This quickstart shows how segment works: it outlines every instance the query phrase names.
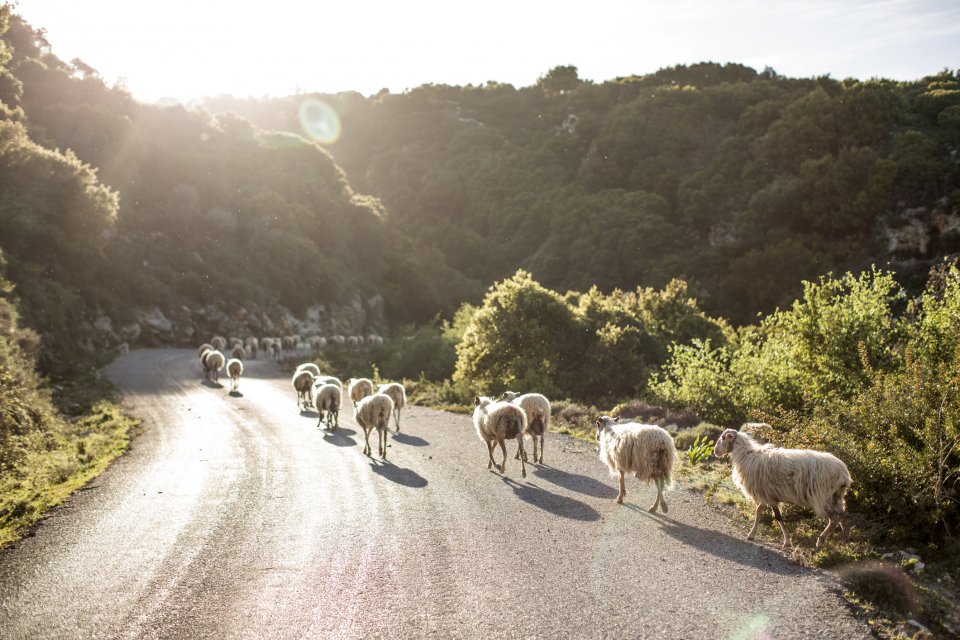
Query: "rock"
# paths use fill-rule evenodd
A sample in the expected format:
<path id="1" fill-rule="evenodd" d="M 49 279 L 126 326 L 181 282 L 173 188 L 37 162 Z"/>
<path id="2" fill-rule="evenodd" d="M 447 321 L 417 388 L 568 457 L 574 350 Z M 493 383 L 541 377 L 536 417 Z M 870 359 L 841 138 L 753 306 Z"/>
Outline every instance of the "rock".
<path id="1" fill-rule="evenodd" d="M 923 633 L 927 635 L 924 637 L 932 637 L 928 628 L 924 625 L 917 621 L 913 619 L 908 619 L 906 623 L 908 628 L 912 633 L 912 635 L 908 637 L 913 637 L 918 634 Z"/>
<path id="2" fill-rule="evenodd" d="M 94 321 L 93 326 L 96 330 L 102 333 L 106 333 L 111 334 L 113 333 L 112 321 L 109 317 L 104 315 L 99 317 Z"/>
<path id="3" fill-rule="evenodd" d="M 173 329 L 173 325 L 158 307 L 154 307 L 141 316 L 142 322 L 149 328 L 161 333 L 170 333 Z"/>
<path id="4" fill-rule="evenodd" d="M 126 340 L 131 342 L 135 341 L 140 337 L 142 330 L 139 323 L 132 323 L 123 326 L 120 330 L 122 337 Z"/>

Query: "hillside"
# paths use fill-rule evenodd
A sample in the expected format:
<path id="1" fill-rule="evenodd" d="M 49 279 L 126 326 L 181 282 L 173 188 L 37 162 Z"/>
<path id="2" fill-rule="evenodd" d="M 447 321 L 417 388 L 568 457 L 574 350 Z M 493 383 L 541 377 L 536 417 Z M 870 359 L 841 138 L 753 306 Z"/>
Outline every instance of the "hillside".
<path id="1" fill-rule="evenodd" d="M 742 66 L 705 63 L 595 84 L 579 80 L 575 67 L 558 67 L 545 74 L 535 86 L 517 88 L 493 82 L 480 86 L 422 86 L 402 94 L 324 96 L 343 114 L 343 137 L 330 150 L 358 189 L 380 198 L 399 227 L 440 253 L 451 267 L 482 284 L 502 279 L 522 267 L 553 289 L 661 287 L 675 277 L 687 280 L 707 311 L 743 324 L 798 297 L 802 280 L 876 264 L 893 267 L 912 290 L 919 291 L 930 265 L 960 250 L 960 81 L 951 70 L 913 82 L 820 78 L 788 78 Z M 296 97 L 264 101 L 213 99 L 206 104 L 213 111 L 231 110 L 264 127 L 298 130 Z"/>

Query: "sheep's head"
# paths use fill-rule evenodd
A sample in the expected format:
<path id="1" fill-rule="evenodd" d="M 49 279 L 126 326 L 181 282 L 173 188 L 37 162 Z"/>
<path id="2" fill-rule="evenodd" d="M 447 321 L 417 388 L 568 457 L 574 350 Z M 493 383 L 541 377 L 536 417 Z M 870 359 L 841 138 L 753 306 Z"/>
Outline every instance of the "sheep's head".
<path id="1" fill-rule="evenodd" d="M 719 437 L 715 445 L 714 454 L 718 458 L 729 454 L 733 450 L 733 446 L 738 434 L 738 432 L 732 429 L 726 429 Z"/>
<path id="2" fill-rule="evenodd" d="M 500 396 L 500 400 L 503 401 L 510 402 L 517 398 L 520 394 L 510 391 L 506 391 Z"/>
<path id="3" fill-rule="evenodd" d="M 603 430 L 611 426 L 616 423 L 619 419 L 619 417 L 600 416 L 596 419 L 597 431 L 596 437 L 599 442 Z"/>
<path id="4" fill-rule="evenodd" d="M 475 396 L 475 406 L 483 408 L 493 402 L 491 398 L 484 396 Z"/>

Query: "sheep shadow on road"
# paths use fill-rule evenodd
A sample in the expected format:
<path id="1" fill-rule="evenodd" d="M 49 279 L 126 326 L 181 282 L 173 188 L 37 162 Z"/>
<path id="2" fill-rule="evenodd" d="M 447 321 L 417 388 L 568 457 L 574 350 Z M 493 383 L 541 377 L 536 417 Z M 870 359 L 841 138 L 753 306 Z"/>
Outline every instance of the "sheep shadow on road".
<path id="1" fill-rule="evenodd" d="M 787 557 L 762 544 L 731 536 L 713 529 L 704 529 L 677 521 L 663 514 L 648 512 L 647 508 L 631 503 L 624 503 L 624 507 L 654 521 L 662 532 L 683 544 L 693 547 L 728 561 L 757 568 L 763 571 L 789 576 L 802 574 L 806 571 L 801 567 L 792 563 Z"/>
<path id="2" fill-rule="evenodd" d="M 541 464 L 534 467 L 533 474 L 537 477 L 571 491 L 598 498 L 615 498 L 618 494 L 617 489 L 610 484 L 601 482 L 591 477 L 567 472 L 553 467 L 549 467 Z"/>
<path id="3" fill-rule="evenodd" d="M 227 394 L 231 397 L 238 398 L 244 397 L 242 393 L 238 391 L 231 391 Z"/>
<path id="4" fill-rule="evenodd" d="M 224 388 L 224 385 L 218 382 L 214 382 L 208 379 L 202 381 L 203 385 L 209 388 L 220 389 Z"/>
<path id="5" fill-rule="evenodd" d="M 428 446 L 429 442 L 422 438 L 404 433 L 395 433 L 393 435 L 393 440 L 399 443 L 407 445 L 419 447 L 424 446 Z"/>
<path id="6" fill-rule="evenodd" d="M 417 473 L 410 469 L 399 467 L 387 461 L 371 460 L 371 470 L 376 474 L 400 485 L 413 488 L 422 488 L 428 485 L 428 481 Z"/>
<path id="7" fill-rule="evenodd" d="M 506 476 L 501 476 L 501 480 L 511 488 L 516 496 L 521 500 L 557 516 L 580 521 L 595 521 L 601 518 L 600 513 L 586 503 L 558 494 L 553 493 L 532 484 L 518 482 Z"/>
<path id="8" fill-rule="evenodd" d="M 319 419 L 319 415 L 316 411 L 307 409 L 301 409 L 299 413 L 300 417 L 307 417 L 315 419 Z"/>
<path id="9" fill-rule="evenodd" d="M 356 445 L 358 443 L 350 436 L 356 434 L 353 430 L 338 428 L 332 432 L 328 431 L 323 431 L 323 439 L 324 441 L 339 447 L 347 447 Z"/>

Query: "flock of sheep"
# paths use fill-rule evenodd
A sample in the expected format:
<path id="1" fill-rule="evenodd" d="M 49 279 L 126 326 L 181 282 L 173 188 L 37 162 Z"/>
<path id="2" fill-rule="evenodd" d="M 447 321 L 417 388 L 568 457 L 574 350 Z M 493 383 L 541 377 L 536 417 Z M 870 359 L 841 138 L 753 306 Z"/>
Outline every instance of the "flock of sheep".
<path id="1" fill-rule="evenodd" d="M 831 454 L 814 450 L 786 449 L 758 443 L 746 432 L 728 429 L 719 436 L 713 451 L 717 457 L 730 456 L 733 480 L 740 490 L 757 504 L 753 526 L 746 539 L 754 539 L 762 510 L 770 507 L 783 535 L 783 549 L 790 545 L 790 535 L 781 516 L 780 503 L 789 503 L 809 508 L 829 522 L 815 543 L 820 548 L 835 527 L 844 530 L 845 495 L 852 482 L 846 464 Z M 649 511 L 669 512 L 662 490 L 670 484 L 677 453 L 671 434 L 657 425 L 623 422 L 617 417 L 601 416 L 596 421 L 600 460 L 619 481 L 618 503 L 624 502 L 626 474 L 657 486 L 657 496 Z M 543 394 L 506 392 L 497 400 L 484 396 L 476 396 L 473 422 L 477 435 L 488 447 L 488 465 L 505 474 L 507 458 L 506 440 L 517 440 L 516 459 L 520 461 L 522 477 L 526 477 L 527 454 L 523 439 L 532 439 L 534 463 L 543 463 L 544 436 L 550 424 L 551 404 Z M 391 415 L 400 432 L 400 412 L 406 405 L 406 392 L 400 383 L 385 383 L 376 388 L 369 378 L 350 378 L 347 391 L 354 404 L 354 416 L 365 435 L 364 455 L 373 455 L 368 438 L 374 429 L 378 434 L 378 455 L 386 460 L 387 436 Z M 318 411 L 318 427 L 336 430 L 344 384 L 336 376 L 323 375 L 314 363 L 300 364 L 291 378 L 299 408 Z M 255 354 L 258 346 L 276 356 L 282 349 L 297 349 L 297 342 L 287 338 L 247 338 L 246 351 L 242 342 L 234 340 L 229 361 L 220 350 L 226 347 L 226 340 L 218 336 L 197 350 L 207 378 L 216 382 L 224 365 L 231 379 L 231 391 L 236 391 L 243 368 L 242 360 L 247 352 Z M 495 461 L 494 451 L 499 446 L 503 457 L 499 464 Z M 310 342 L 311 348 L 323 348 L 319 342 L 323 337 Z"/>

